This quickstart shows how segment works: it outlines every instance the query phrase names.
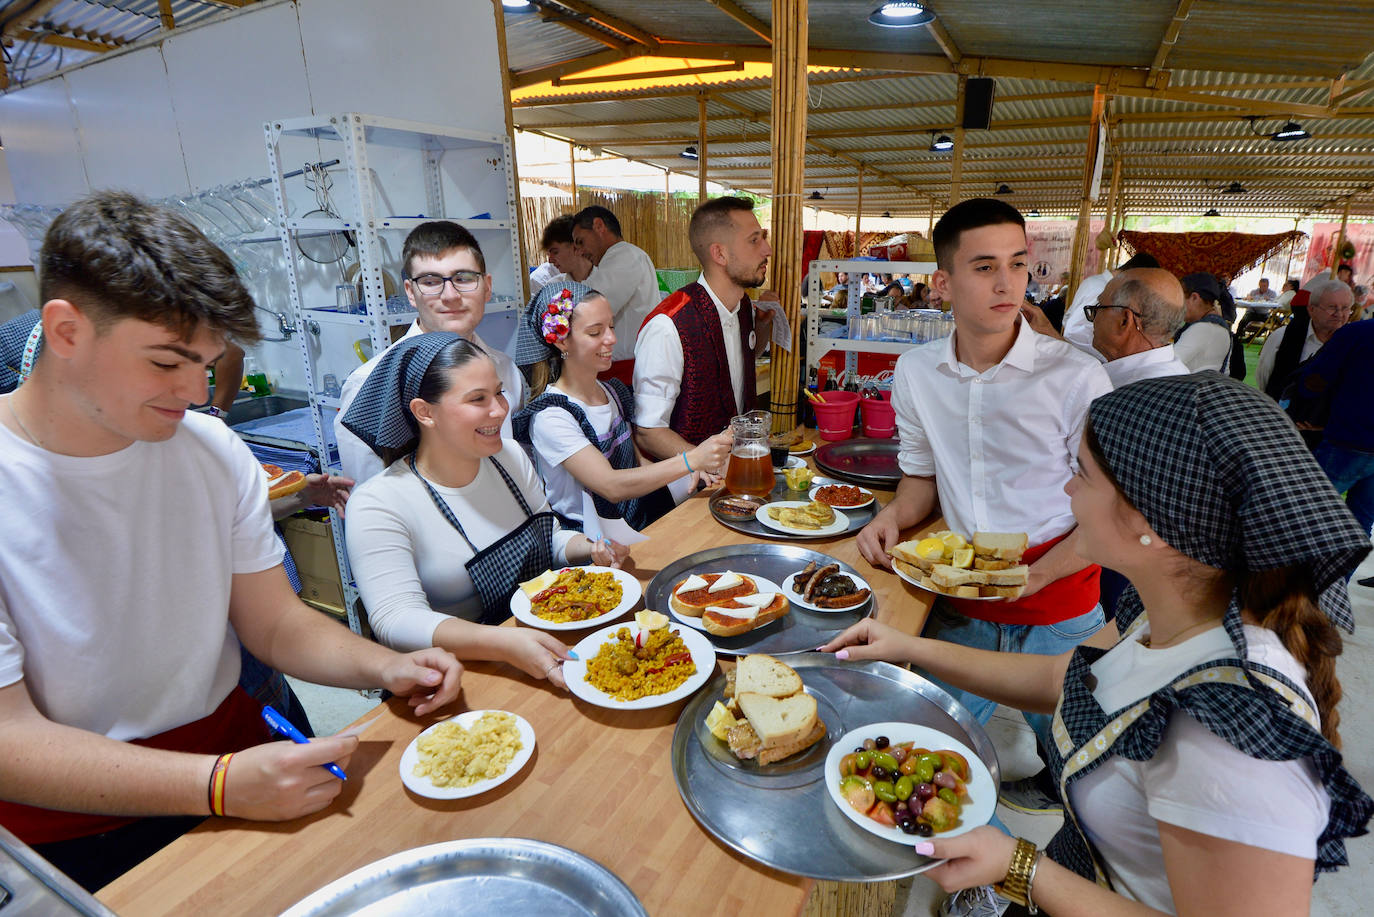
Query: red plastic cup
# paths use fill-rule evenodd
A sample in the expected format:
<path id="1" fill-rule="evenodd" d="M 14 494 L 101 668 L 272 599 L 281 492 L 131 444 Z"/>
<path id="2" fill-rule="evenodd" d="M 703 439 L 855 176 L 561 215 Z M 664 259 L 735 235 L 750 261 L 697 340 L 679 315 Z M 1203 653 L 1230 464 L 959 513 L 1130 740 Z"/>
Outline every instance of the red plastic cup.
<path id="1" fill-rule="evenodd" d="M 820 438 L 829 441 L 845 440 L 852 437 L 856 410 L 860 399 L 859 393 L 837 390 L 821 392 L 823 403 L 813 403 L 812 408 L 815 414 Z"/>
<path id="2" fill-rule="evenodd" d="M 861 408 L 861 422 L 864 436 L 870 438 L 893 438 L 896 432 L 895 417 L 895 410 L 890 402 L 891 392 L 882 392 L 880 398 L 863 398 Z"/>

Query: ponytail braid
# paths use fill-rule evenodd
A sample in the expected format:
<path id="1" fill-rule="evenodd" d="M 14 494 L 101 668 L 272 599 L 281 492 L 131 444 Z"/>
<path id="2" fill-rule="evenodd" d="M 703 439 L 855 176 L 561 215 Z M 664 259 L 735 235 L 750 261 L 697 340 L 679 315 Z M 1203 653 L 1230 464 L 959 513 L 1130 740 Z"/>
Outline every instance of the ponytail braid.
<path id="1" fill-rule="evenodd" d="M 1343 650 L 1341 635 L 1317 605 L 1315 589 L 1308 571 L 1298 567 L 1286 567 L 1273 570 L 1253 572 L 1240 577 L 1239 587 L 1242 606 L 1264 627 L 1277 633 L 1285 647 L 1307 671 L 1307 686 L 1317 705 L 1323 737 L 1340 749 L 1338 704 L 1342 696 L 1342 689 L 1335 673 L 1335 659 Z"/>

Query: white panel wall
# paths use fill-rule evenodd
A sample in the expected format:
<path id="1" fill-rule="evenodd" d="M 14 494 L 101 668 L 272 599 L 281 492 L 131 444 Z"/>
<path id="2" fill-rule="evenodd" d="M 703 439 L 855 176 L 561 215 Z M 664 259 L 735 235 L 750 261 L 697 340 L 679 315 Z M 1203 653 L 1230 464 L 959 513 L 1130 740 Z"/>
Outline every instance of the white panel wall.
<path id="1" fill-rule="evenodd" d="M 56 78 L 11 94 L 0 95 L 0 134 L 6 145 L 5 154 L 17 202 L 50 206 L 64 206 L 90 190 L 76 123 L 65 80 Z"/>

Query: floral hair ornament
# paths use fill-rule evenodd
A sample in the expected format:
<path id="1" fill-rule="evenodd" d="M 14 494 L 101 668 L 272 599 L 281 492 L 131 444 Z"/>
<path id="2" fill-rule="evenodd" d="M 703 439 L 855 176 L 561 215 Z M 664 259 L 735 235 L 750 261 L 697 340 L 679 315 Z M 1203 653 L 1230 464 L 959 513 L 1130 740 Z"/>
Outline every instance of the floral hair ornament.
<path id="1" fill-rule="evenodd" d="M 564 287 L 548 304 L 542 320 L 542 330 L 544 339 L 547 343 L 552 344 L 567 337 L 570 329 L 570 320 L 577 303 L 571 291 Z"/>

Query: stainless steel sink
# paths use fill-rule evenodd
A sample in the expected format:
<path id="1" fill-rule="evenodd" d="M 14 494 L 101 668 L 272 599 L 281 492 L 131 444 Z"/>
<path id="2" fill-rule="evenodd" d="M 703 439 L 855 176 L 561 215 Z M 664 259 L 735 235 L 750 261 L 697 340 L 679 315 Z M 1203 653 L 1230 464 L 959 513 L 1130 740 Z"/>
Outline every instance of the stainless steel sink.
<path id="1" fill-rule="evenodd" d="M 250 397 L 238 399 L 231 405 L 226 422 L 231 426 L 269 416 L 308 406 L 308 401 L 303 398 L 282 394 L 273 394 L 255 398 Z"/>

